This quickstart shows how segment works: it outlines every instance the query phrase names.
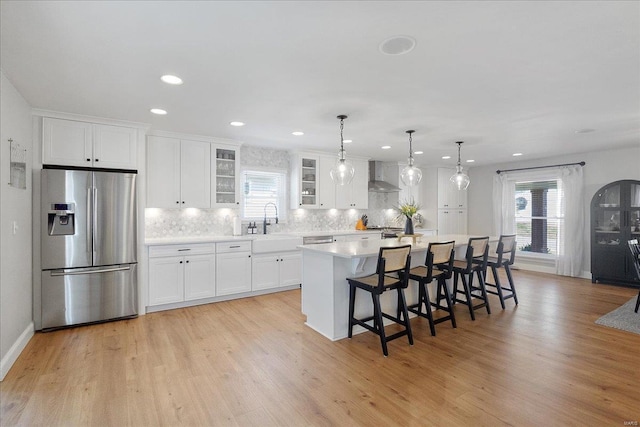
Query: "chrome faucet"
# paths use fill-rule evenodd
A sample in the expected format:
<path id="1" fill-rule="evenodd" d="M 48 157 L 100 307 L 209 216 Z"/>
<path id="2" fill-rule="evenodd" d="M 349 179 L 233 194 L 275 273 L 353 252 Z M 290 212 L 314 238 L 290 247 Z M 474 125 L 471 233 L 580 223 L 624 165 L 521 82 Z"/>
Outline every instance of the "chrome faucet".
<path id="1" fill-rule="evenodd" d="M 266 213 L 268 205 L 273 205 L 273 206 L 275 210 L 275 223 L 278 224 L 278 216 L 277 207 L 275 203 L 271 202 L 265 204 L 264 209 L 263 231 L 263 234 L 267 235 L 267 226 L 271 224 L 270 220 L 267 220 L 267 213 Z"/>

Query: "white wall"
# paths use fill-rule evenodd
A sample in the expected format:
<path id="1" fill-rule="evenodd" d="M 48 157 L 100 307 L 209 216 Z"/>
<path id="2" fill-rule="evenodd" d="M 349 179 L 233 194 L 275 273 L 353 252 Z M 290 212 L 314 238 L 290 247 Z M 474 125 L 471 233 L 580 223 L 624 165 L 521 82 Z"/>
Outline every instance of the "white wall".
<path id="1" fill-rule="evenodd" d="M 32 126 L 30 106 L 0 70 L 0 243 L 0 380 L 4 377 L 30 338 L 33 334 L 32 311 L 32 188 Z M 10 173 L 9 138 L 17 142 L 27 150 L 27 189 L 17 189 L 8 185 Z M 17 223 L 17 234 L 13 234 L 13 221 Z"/>
<path id="2" fill-rule="evenodd" d="M 468 222 L 468 229 L 470 234 L 492 234 L 493 214 L 492 197 L 493 179 L 497 170 L 578 162 L 583 161 L 587 162 L 583 169 L 585 189 L 585 219 L 583 271 L 590 272 L 590 205 L 591 199 L 597 190 L 608 183 L 619 180 L 626 179 L 640 180 L 640 142 L 634 147 L 619 149 L 615 149 L 527 161 L 497 164 L 483 167 L 477 167 L 469 170 L 471 182 L 468 192 L 469 211 Z"/>

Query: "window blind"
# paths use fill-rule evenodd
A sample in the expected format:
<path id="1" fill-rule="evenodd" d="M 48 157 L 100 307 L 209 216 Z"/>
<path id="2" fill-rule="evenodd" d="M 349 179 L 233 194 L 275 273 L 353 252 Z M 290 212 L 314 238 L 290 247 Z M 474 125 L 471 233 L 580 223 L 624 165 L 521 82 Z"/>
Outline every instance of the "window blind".
<path id="1" fill-rule="evenodd" d="M 279 172 L 253 171 L 244 171 L 243 176 L 243 191 L 244 195 L 243 218 L 263 218 L 265 214 L 265 205 L 268 203 L 274 203 L 277 207 L 279 215 L 284 214 L 284 185 L 285 177 L 283 173 Z M 267 216 L 272 217 L 275 213 L 271 206 L 267 211 Z"/>

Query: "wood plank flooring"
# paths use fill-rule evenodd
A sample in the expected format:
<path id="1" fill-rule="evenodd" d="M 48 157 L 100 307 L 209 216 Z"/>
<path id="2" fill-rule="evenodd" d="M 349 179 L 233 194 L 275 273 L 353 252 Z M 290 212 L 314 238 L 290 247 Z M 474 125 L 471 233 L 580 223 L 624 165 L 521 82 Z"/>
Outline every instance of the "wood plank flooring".
<path id="1" fill-rule="evenodd" d="M 596 325 L 593 321 L 637 295 L 637 290 L 530 272 L 515 271 L 520 306 L 508 299 L 506 310 L 501 310 L 497 297 L 491 296 L 492 314 L 479 310 L 473 323 L 464 305 L 456 305 L 458 328 L 453 330 L 448 322 L 437 325 L 437 337 L 432 337 L 425 319 L 412 319 L 416 345 L 410 347 L 404 337 L 389 343 L 390 357 L 383 358 L 377 336 L 367 333 L 333 343 L 304 325 L 299 290 L 146 315 L 136 319 L 36 334 L 0 386 L 0 425 L 97 426 L 213 425 L 218 426 L 347 426 L 436 425 L 539 426 L 569 425 L 618 426 L 640 421 L 640 335 Z"/>

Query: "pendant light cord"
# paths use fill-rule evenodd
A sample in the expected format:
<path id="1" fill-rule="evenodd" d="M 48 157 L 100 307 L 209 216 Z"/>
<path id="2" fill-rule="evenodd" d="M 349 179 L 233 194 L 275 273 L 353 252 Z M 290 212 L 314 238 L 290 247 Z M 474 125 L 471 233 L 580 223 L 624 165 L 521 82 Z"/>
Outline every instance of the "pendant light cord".
<path id="1" fill-rule="evenodd" d="M 408 158 L 409 166 L 412 167 L 413 167 L 413 159 L 412 140 L 412 133 L 416 131 L 413 130 L 409 130 L 405 132 L 409 134 L 409 160 Z"/>
<path id="2" fill-rule="evenodd" d="M 337 117 L 340 119 L 340 137 L 341 145 L 339 155 L 339 159 L 341 160 L 345 160 L 344 151 L 344 139 L 343 137 L 344 119 L 348 117 L 345 115 L 341 115 Z"/>

